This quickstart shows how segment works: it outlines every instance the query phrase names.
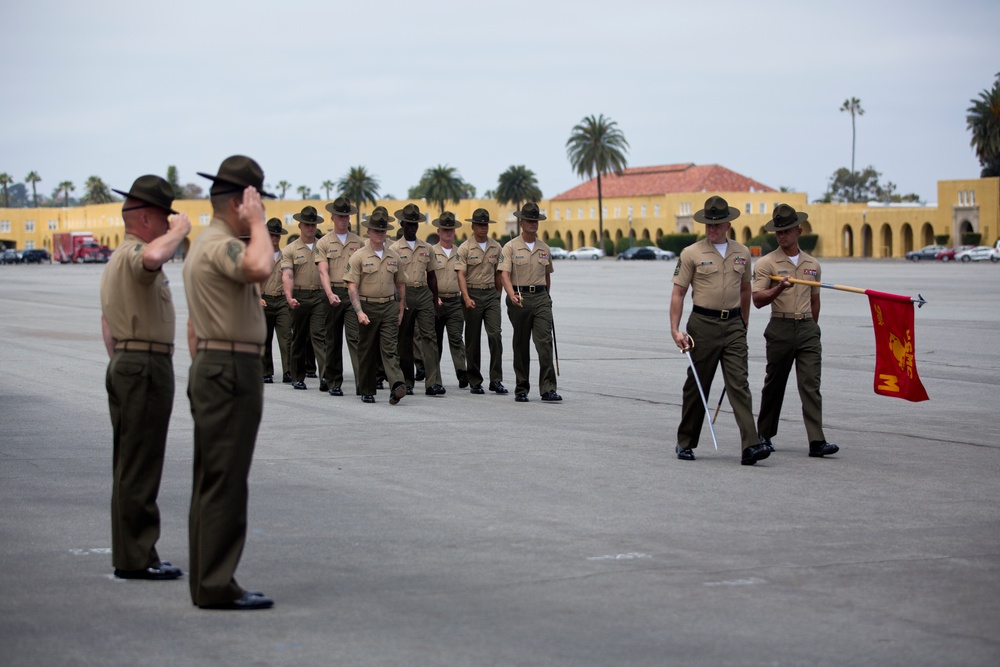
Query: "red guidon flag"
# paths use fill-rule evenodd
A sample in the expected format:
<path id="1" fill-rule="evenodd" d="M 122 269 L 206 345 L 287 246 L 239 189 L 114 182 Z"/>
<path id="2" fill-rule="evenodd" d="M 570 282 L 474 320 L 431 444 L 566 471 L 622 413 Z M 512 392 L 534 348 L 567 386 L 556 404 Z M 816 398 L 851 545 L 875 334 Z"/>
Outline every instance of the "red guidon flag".
<path id="1" fill-rule="evenodd" d="M 915 362 L 914 307 L 910 297 L 869 290 L 864 291 L 869 297 L 873 321 L 876 346 L 876 361 L 874 383 L 874 393 L 916 402 L 928 400 L 928 396 L 918 376 Z"/>

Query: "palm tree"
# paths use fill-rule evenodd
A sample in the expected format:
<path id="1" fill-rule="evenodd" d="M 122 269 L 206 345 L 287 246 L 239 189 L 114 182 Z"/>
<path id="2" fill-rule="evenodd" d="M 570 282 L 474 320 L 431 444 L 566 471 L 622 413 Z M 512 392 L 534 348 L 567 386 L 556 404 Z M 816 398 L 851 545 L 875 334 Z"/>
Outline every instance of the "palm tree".
<path id="1" fill-rule="evenodd" d="M 596 119 L 593 115 L 584 118 L 574 127 L 566 145 L 568 158 L 573 168 L 579 176 L 591 178 L 596 174 L 597 179 L 600 247 L 604 247 L 603 216 L 602 174 L 613 172 L 620 175 L 627 166 L 626 154 L 629 144 L 615 122 L 601 114 Z"/>
<path id="2" fill-rule="evenodd" d="M 296 190 L 301 195 L 301 199 L 305 200 L 309 198 L 311 191 L 309 187 L 305 185 L 300 185 Z"/>
<path id="3" fill-rule="evenodd" d="M 346 197 L 359 208 L 356 218 L 357 234 L 361 235 L 361 221 L 360 207 L 361 203 L 367 201 L 373 206 L 378 202 L 380 184 L 378 180 L 367 172 L 364 166 L 350 167 L 348 173 L 337 182 L 336 186 L 342 196 Z"/>
<path id="4" fill-rule="evenodd" d="M 56 194 L 60 192 L 64 193 L 64 206 L 67 207 L 69 206 L 69 194 L 71 191 L 75 191 L 75 185 L 70 181 L 62 181 L 58 186 L 55 192 Z"/>
<path id="5" fill-rule="evenodd" d="M 538 201 L 542 199 L 542 193 L 538 185 L 537 179 L 533 171 L 529 169 L 524 165 L 512 165 L 499 176 L 497 188 L 494 195 L 498 205 L 505 206 L 511 203 L 518 211 L 524 203 L 530 201 Z"/>
<path id="6" fill-rule="evenodd" d="M 336 185 L 329 179 L 322 182 L 321 187 L 325 192 L 326 199 L 330 199 L 330 192 Z"/>
<path id="7" fill-rule="evenodd" d="M 840 109 L 842 112 L 846 111 L 850 112 L 852 120 L 852 149 L 851 172 L 852 176 L 855 172 L 855 156 L 856 134 L 856 125 L 855 121 L 856 117 L 864 114 L 864 111 L 858 98 L 853 97 L 845 100 Z"/>
<path id="8" fill-rule="evenodd" d="M 970 145 L 973 147 L 983 169 L 980 176 L 985 177 L 1000 176 L 1000 72 L 992 89 L 983 90 L 978 99 L 971 100 L 972 105 L 967 111 L 967 128 L 972 134 Z"/>
<path id="9" fill-rule="evenodd" d="M 95 175 L 88 178 L 85 185 L 85 194 L 83 198 L 83 203 L 88 204 L 99 204 L 113 202 L 114 198 L 110 192 L 108 187 L 101 178 Z"/>
<path id="10" fill-rule="evenodd" d="M 25 178 L 25 182 L 30 183 L 32 187 L 34 206 L 36 208 L 38 208 L 38 204 L 37 189 L 36 184 L 42 180 L 38 173 L 32 169 Z"/>
<path id="11" fill-rule="evenodd" d="M 458 203 L 470 193 L 470 187 L 458 174 L 456 168 L 445 165 L 438 165 L 425 171 L 418 186 L 422 198 L 426 200 L 428 205 L 436 204 L 442 215 L 448 202 Z"/>
<path id="12" fill-rule="evenodd" d="M 283 200 L 287 191 L 292 187 L 291 183 L 285 180 L 278 181 L 277 187 L 280 191 L 280 195 L 279 198 Z"/>
<path id="13" fill-rule="evenodd" d="M 14 184 L 14 179 L 7 173 L 0 173 L 0 187 L 2 187 L 3 197 L 3 207 L 9 207 L 9 196 L 8 187 Z"/>

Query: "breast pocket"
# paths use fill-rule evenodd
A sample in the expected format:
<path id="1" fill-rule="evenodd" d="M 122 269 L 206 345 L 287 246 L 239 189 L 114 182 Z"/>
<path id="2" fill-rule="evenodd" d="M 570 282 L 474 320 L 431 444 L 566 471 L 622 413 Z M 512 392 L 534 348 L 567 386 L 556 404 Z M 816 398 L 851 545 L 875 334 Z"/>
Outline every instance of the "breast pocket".
<path id="1" fill-rule="evenodd" d="M 470 254 L 465 261 L 468 266 L 477 266 L 481 264 L 484 259 L 483 255 L 479 254 Z"/>
<path id="2" fill-rule="evenodd" d="M 699 275 L 704 276 L 710 276 L 719 272 L 719 267 L 715 264 L 708 264 L 706 265 L 700 265 L 696 266 L 695 272 Z"/>
<path id="3" fill-rule="evenodd" d="M 362 265 L 362 273 L 367 274 L 365 275 L 374 274 L 378 269 L 378 265 L 374 263 L 366 263 Z M 396 269 L 392 269 L 393 272 Z"/>
<path id="4" fill-rule="evenodd" d="M 310 260 L 304 255 L 294 256 L 293 263 L 296 268 L 300 267 L 306 264 Z"/>

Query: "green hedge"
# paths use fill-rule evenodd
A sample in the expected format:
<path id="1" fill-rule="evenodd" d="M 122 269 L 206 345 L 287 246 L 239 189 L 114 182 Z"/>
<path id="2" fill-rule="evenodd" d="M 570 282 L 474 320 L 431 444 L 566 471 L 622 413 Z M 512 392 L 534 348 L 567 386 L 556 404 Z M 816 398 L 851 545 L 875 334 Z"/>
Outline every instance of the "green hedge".
<path id="1" fill-rule="evenodd" d="M 949 245 L 950 235 L 946 234 L 934 235 L 935 244 L 940 245 Z"/>
<path id="2" fill-rule="evenodd" d="M 812 253 L 815 249 L 819 240 L 819 234 L 802 234 L 799 238 L 798 242 L 801 249 L 808 253 Z"/>
<path id="3" fill-rule="evenodd" d="M 773 233 L 769 233 L 752 237 L 746 244 L 748 247 L 755 246 L 761 247 L 761 255 L 764 255 L 776 249 L 778 246 L 775 235 Z"/>
<path id="4" fill-rule="evenodd" d="M 629 238 L 623 237 L 616 242 L 615 251 L 616 256 L 630 247 Z M 642 246 L 651 246 L 652 242 L 647 239 L 636 239 L 632 245 L 637 247 Z"/>
<path id="5" fill-rule="evenodd" d="M 696 242 L 698 237 L 696 234 L 670 234 L 662 236 L 658 241 L 657 244 L 660 249 L 675 252 L 678 256 L 684 248 Z"/>
<path id="6" fill-rule="evenodd" d="M 546 244 L 552 247 L 556 247 L 560 248 L 565 249 L 565 243 L 561 238 L 553 237 L 546 241 Z"/>
<path id="7" fill-rule="evenodd" d="M 962 245 L 980 246 L 982 238 L 982 234 L 977 232 L 968 232 L 961 235 L 961 241 Z"/>

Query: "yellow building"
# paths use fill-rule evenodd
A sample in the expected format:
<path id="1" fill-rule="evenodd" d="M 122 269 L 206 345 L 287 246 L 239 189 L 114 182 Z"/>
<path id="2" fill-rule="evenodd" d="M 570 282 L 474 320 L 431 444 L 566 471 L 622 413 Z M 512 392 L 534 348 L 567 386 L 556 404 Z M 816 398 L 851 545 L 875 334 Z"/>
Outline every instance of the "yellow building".
<path id="1" fill-rule="evenodd" d="M 623 238 L 657 240 L 667 234 L 701 232 L 692 217 L 710 195 L 720 195 L 743 213 L 733 224 L 732 236 L 743 243 L 762 233 L 776 203 L 786 203 L 810 215 L 804 231 L 820 236 L 814 254 L 826 257 L 902 257 L 908 251 L 933 243 L 936 235 L 948 235 L 950 245 L 959 245 L 962 232 L 981 232 L 983 244 L 993 245 L 1000 231 L 1000 178 L 938 181 L 938 203 L 926 206 L 876 203 L 832 204 L 809 203 L 805 193 L 781 192 L 718 165 L 679 164 L 627 169 L 623 175 L 602 177 L 605 237 L 615 242 Z M 62 208 L 0 208 L 0 244 L 22 250 L 34 248 L 52 249 L 52 235 L 60 232 L 89 231 L 103 244 L 115 249 L 124 236 L 120 203 Z M 599 245 L 596 184 L 593 179 L 555 197 L 538 203 L 548 217 L 539 231 L 544 241 L 558 237 L 568 249 Z M 490 231 L 494 239 L 517 232 L 513 206 L 500 207 L 494 200 L 473 199 L 447 206 L 460 220 L 470 218 L 475 208 L 484 207 L 501 223 Z M 281 218 L 292 235 L 298 231 L 292 216 L 307 205 L 314 205 L 328 221 L 319 228 L 329 232 L 329 215 L 323 208 L 327 200 L 264 200 L 267 216 Z M 209 200 L 175 200 L 174 209 L 186 213 L 192 222 L 192 231 L 183 248 L 184 252 L 212 218 Z M 408 200 L 385 200 L 378 202 L 392 212 L 404 207 Z M 421 200 L 420 207 L 433 220 L 439 212 Z M 421 236 L 426 237 L 437 229 L 427 224 Z M 459 229 L 458 238 L 471 236 L 471 230 Z M 362 214 L 370 213 L 372 206 L 363 205 Z"/>

